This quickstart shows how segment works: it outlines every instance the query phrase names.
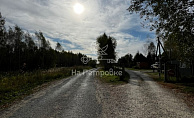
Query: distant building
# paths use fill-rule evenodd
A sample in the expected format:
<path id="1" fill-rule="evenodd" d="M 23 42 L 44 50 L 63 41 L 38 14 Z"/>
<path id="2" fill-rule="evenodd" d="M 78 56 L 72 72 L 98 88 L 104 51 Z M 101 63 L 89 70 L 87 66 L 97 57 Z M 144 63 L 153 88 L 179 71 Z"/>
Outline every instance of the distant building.
<path id="1" fill-rule="evenodd" d="M 141 69 L 145 69 L 149 68 L 149 66 L 148 62 L 137 62 L 137 67 Z"/>

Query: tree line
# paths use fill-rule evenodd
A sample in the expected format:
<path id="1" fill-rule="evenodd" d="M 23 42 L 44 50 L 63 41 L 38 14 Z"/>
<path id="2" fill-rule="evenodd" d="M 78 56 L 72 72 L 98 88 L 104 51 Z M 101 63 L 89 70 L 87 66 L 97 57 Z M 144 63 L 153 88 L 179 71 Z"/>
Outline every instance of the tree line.
<path id="1" fill-rule="evenodd" d="M 98 49 L 97 48 L 98 54 L 98 59 L 100 63 L 101 66 L 104 67 L 104 70 L 109 70 L 110 68 L 114 69 L 114 66 L 125 67 L 137 67 L 137 63 L 144 63 L 143 69 L 144 68 L 150 68 L 150 66 L 159 60 L 158 57 L 157 55 L 156 57 L 156 47 L 154 43 L 152 42 L 147 42 L 149 43 L 145 45 L 145 50 L 146 56 L 145 56 L 141 53 L 137 52 L 133 58 L 133 55 L 131 54 L 127 54 L 118 59 L 118 62 L 117 59 L 117 54 L 115 50 L 117 45 L 116 39 L 114 37 L 108 36 L 107 35 L 105 32 L 104 34 L 99 36 L 96 40 L 97 45 Z"/>
<path id="2" fill-rule="evenodd" d="M 81 62 L 81 58 L 86 55 L 79 53 L 76 54 L 70 51 L 64 51 L 60 43 L 57 43 L 55 49 L 51 48 L 50 42 L 46 39 L 41 31 L 37 32 L 34 33 L 36 34 L 31 34 L 28 32 L 23 31 L 20 27 L 16 25 L 15 27 L 9 27 L 7 30 L 5 27 L 5 18 L 2 17 L 0 12 L 0 71 L 10 71 L 27 70 L 44 69 L 48 69 L 54 67 L 62 67 L 79 66 L 84 64 Z M 94 62 L 96 61 L 91 61 Z"/>
<path id="3" fill-rule="evenodd" d="M 145 57 L 142 53 L 139 53 L 139 50 L 134 56 L 134 58 L 132 54 L 127 54 L 118 59 L 118 65 L 122 67 L 125 66 L 123 67 L 136 68 L 150 68 L 152 64 L 153 64 L 159 60 L 155 53 L 156 49 L 156 47 L 153 42 L 150 42 L 148 46 L 147 45 L 146 49 L 147 47 L 146 52 L 147 53 Z M 142 66 L 140 67 L 137 66 L 137 63 L 142 63 Z"/>

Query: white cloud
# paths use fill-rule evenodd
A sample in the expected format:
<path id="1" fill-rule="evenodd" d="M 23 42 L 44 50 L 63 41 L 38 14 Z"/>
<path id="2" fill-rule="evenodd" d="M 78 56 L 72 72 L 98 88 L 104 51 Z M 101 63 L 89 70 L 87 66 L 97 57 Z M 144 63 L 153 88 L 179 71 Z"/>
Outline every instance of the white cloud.
<path id="1" fill-rule="evenodd" d="M 63 46 L 65 50 L 71 50 L 74 52 L 79 52 L 87 54 L 92 54 L 89 45 L 96 40 L 97 37 L 105 32 L 109 35 L 114 37 L 117 39 L 118 45 L 119 56 L 125 55 L 126 53 L 130 53 L 135 54 L 139 50 L 140 52 L 145 41 L 141 39 L 141 35 L 149 34 L 154 37 L 153 33 L 151 33 L 146 29 L 141 28 L 140 24 L 140 20 L 138 15 L 130 15 L 128 11 L 126 10 L 130 4 L 130 0 L 16 0 L 1 0 L 0 8 L 0 12 L 2 12 L 2 15 L 6 17 L 8 25 L 12 24 L 16 24 L 26 30 L 32 32 L 41 30 L 48 37 L 46 38 L 50 40 L 52 47 L 55 47 L 56 42 L 55 42 L 54 38 L 60 39 Z M 85 10 L 83 14 L 79 15 L 75 14 L 73 10 L 73 6 L 77 1 L 84 6 Z M 123 32 L 123 30 L 134 30 L 139 31 L 139 36 L 134 37 L 136 36 L 132 33 L 128 32 Z M 72 43 L 62 43 L 67 40 Z"/>

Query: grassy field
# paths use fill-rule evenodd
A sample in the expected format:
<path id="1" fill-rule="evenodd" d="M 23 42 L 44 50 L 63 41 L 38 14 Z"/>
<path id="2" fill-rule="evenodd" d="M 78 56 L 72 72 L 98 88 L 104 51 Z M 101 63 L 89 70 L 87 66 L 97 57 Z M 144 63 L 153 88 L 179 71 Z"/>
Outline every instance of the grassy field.
<path id="1" fill-rule="evenodd" d="M 89 69 L 89 67 L 70 67 L 66 68 L 57 68 L 46 70 L 38 70 L 33 72 L 19 73 L 15 72 L 9 73 L 4 73 L 0 74 L 0 106 L 2 106 L 8 103 L 10 103 L 17 99 L 19 99 L 24 96 L 29 94 L 32 93 L 33 88 L 34 88 L 45 83 L 59 79 L 61 79 L 72 75 L 72 70 L 82 71 L 85 69 Z"/>
<path id="2" fill-rule="evenodd" d="M 124 73 L 125 75 L 125 77 L 121 78 L 119 77 L 121 76 L 113 75 L 111 73 L 100 75 L 98 77 L 101 82 L 115 85 L 119 85 L 128 83 L 129 79 L 130 79 L 130 75 L 126 72 Z M 99 71 L 105 71 L 101 69 L 100 69 Z M 115 70 L 118 71 L 120 70 Z"/>

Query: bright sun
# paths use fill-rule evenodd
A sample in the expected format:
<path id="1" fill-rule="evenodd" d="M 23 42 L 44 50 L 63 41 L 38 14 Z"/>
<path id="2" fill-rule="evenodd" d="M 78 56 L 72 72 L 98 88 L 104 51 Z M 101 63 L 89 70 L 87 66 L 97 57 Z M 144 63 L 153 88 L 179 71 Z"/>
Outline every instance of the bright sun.
<path id="1" fill-rule="evenodd" d="M 74 12 L 78 14 L 79 14 L 83 13 L 84 9 L 84 6 L 78 3 L 77 3 L 72 7 L 74 8 Z"/>

